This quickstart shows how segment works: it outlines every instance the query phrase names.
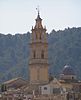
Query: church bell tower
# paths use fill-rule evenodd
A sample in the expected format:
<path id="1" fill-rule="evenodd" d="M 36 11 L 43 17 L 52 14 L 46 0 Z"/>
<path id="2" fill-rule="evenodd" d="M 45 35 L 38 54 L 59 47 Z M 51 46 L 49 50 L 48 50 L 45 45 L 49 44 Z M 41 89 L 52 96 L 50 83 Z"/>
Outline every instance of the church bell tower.
<path id="1" fill-rule="evenodd" d="M 49 67 L 48 60 L 48 46 L 47 39 L 46 28 L 42 26 L 42 19 L 40 17 L 39 11 L 38 9 L 38 14 L 36 19 L 36 23 L 34 29 L 32 26 L 32 31 L 30 43 L 30 51 L 29 66 L 29 71 L 30 83 L 33 84 L 44 84 L 48 83 L 49 79 L 48 76 L 49 78 L 48 73 L 48 65 Z"/>

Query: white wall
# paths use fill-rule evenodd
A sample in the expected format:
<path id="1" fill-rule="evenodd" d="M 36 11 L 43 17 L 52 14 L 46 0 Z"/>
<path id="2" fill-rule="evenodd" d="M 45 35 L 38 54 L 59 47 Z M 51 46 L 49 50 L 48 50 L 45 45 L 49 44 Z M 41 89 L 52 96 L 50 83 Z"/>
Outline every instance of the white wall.
<path id="1" fill-rule="evenodd" d="M 40 87 L 41 91 L 40 89 L 42 95 L 45 94 L 50 94 L 51 92 L 51 90 L 50 85 L 45 85 Z"/>

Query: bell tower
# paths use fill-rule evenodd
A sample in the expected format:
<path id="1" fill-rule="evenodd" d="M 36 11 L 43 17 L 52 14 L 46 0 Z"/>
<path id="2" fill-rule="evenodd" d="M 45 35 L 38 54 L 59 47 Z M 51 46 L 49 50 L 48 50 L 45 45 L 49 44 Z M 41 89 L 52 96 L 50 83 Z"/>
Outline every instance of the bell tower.
<path id="1" fill-rule="evenodd" d="M 42 26 L 42 19 L 40 18 L 40 14 L 38 9 L 38 14 L 36 19 L 36 23 L 34 29 L 32 26 L 32 28 L 31 32 L 32 30 L 30 45 L 30 52 L 29 65 L 30 83 L 33 84 L 44 84 L 48 83 L 49 80 L 48 75 L 48 65 L 49 67 L 48 60 L 48 46 L 47 39 L 46 28 Z"/>

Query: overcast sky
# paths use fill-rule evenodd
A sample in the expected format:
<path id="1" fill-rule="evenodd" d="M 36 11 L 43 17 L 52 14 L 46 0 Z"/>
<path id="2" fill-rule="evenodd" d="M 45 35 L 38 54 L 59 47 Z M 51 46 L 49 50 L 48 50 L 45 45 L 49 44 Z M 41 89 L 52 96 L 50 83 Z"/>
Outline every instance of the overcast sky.
<path id="1" fill-rule="evenodd" d="M 43 25 L 46 25 L 47 29 L 47 32 L 51 32 L 53 30 L 51 29 L 60 30 L 58 29 L 63 30 L 64 28 L 71 27 L 81 27 L 81 0 L 0 0 L 0 33 L 8 34 L 9 33 L 13 34 L 20 33 L 22 34 L 27 32 L 30 31 L 31 33 L 32 24 L 34 27 L 35 23 L 35 19 L 37 15 L 36 7 L 39 5 L 40 11 L 40 15 L 43 20 Z"/>

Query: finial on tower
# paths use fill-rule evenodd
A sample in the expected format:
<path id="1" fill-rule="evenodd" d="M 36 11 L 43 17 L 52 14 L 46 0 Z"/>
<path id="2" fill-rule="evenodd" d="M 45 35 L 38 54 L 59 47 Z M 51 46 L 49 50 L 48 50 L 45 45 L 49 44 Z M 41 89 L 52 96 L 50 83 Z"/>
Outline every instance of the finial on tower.
<path id="1" fill-rule="evenodd" d="M 38 13 L 39 16 L 40 13 L 39 8 L 39 4 L 36 9 Z"/>
<path id="2" fill-rule="evenodd" d="M 36 9 L 38 14 L 36 20 L 42 20 L 40 17 L 39 5 Z"/>

